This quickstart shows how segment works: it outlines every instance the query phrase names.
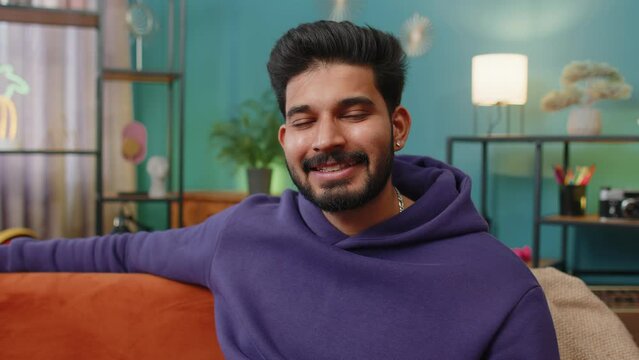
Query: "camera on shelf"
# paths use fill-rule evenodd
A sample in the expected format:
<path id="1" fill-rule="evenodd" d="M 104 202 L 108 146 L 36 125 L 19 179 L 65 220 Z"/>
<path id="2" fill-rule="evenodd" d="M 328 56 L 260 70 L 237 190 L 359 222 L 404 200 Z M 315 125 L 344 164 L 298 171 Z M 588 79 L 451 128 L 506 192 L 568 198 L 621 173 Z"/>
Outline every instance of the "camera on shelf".
<path id="1" fill-rule="evenodd" d="M 600 217 L 617 218 L 626 218 L 639 219 L 639 190 L 627 190 L 604 187 L 600 189 L 599 202 L 599 213 Z"/>

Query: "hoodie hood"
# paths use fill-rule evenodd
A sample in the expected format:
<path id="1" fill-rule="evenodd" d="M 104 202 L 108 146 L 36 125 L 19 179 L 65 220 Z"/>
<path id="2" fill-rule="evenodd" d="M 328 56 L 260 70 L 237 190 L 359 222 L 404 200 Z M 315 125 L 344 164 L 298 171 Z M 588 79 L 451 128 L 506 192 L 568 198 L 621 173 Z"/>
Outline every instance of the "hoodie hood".
<path id="1" fill-rule="evenodd" d="M 310 229 L 327 242 L 344 249 L 371 247 L 405 245 L 454 237 L 488 230 L 488 226 L 476 209 L 471 199 L 471 179 L 458 169 L 429 157 L 400 155 L 395 156 L 392 174 L 393 183 L 403 195 L 415 201 L 413 205 L 401 213 L 354 236 L 346 236 L 330 224 L 321 211 L 303 196 L 299 195 L 300 211 Z"/>

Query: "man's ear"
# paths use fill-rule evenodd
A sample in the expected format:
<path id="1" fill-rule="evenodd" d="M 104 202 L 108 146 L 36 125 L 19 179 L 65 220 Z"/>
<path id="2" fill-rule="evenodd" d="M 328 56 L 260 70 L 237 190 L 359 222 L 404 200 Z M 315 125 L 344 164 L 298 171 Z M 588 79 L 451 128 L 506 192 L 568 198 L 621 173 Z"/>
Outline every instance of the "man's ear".
<path id="1" fill-rule="evenodd" d="M 284 150 L 285 139 L 286 127 L 286 125 L 284 124 L 280 126 L 278 132 L 278 139 L 281 146 Z"/>
<path id="2" fill-rule="evenodd" d="M 393 111 L 391 121 L 393 128 L 393 148 L 397 151 L 401 150 L 405 145 L 410 131 L 411 125 L 412 120 L 410 114 L 407 109 L 400 105 Z"/>

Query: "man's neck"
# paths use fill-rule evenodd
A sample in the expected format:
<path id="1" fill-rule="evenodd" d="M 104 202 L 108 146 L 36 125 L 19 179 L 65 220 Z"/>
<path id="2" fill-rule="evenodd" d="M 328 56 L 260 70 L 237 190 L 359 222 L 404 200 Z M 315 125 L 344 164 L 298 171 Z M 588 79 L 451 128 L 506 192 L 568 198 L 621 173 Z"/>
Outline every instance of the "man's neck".
<path id="1" fill-rule="evenodd" d="M 349 236 L 357 234 L 400 213 L 398 197 L 390 180 L 382 191 L 373 199 L 361 207 L 355 209 L 338 212 L 323 212 L 328 221 L 340 231 Z M 404 209 L 413 204 L 413 201 L 403 196 Z"/>

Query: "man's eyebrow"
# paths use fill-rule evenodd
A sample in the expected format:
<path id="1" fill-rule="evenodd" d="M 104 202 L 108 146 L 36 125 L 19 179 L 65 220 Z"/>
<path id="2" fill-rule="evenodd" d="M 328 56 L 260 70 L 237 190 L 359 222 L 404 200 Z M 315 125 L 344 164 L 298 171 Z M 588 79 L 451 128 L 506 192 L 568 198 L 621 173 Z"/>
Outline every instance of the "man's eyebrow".
<path id="1" fill-rule="evenodd" d="M 359 96 L 357 97 L 345 98 L 339 102 L 340 107 L 344 107 L 345 108 L 357 105 L 374 106 L 374 102 L 369 98 L 364 96 Z"/>
<path id="2" fill-rule="evenodd" d="M 286 114 L 286 118 L 289 118 L 294 115 L 300 113 L 305 113 L 309 111 L 310 110 L 310 106 L 308 105 L 298 105 L 300 106 L 295 106 L 289 109 Z"/>

